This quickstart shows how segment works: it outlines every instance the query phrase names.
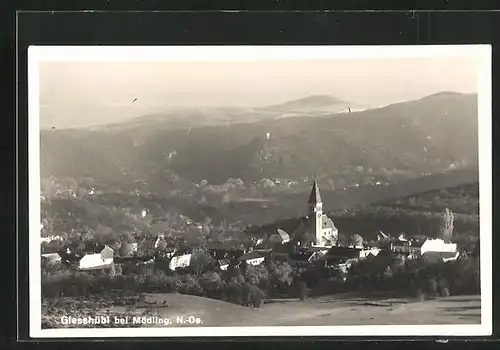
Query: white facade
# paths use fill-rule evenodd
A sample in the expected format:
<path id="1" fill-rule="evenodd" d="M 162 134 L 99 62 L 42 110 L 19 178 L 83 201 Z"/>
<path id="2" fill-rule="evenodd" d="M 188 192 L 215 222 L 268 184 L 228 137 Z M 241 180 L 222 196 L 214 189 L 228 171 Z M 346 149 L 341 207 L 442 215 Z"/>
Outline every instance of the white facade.
<path id="1" fill-rule="evenodd" d="M 100 253 L 90 254 L 85 255 L 80 261 L 79 264 L 79 269 L 89 269 L 98 268 L 106 266 L 113 264 L 113 259 L 114 251 L 109 246 L 105 246 Z"/>
<path id="2" fill-rule="evenodd" d="M 259 258 L 255 258 L 246 260 L 246 263 L 250 265 L 255 266 L 259 265 L 264 262 L 265 258 L 263 257 L 257 257 Z"/>
<path id="3" fill-rule="evenodd" d="M 80 260 L 79 264 L 79 268 L 81 269 L 85 269 L 96 268 L 112 264 L 113 262 L 113 258 L 103 258 L 100 252 L 95 254 L 90 254 L 86 255 Z"/>
<path id="4" fill-rule="evenodd" d="M 64 239 L 60 236 L 56 235 L 50 235 L 52 236 L 43 237 L 41 238 L 41 242 L 45 243 L 49 243 L 53 241 L 61 241 Z M 42 227 L 43 229 L 43 224 Z"/>
<path id="5" fill-rule="evenodd" d="M 131 251 L 132 253 L 136 253 L 138 250 L 138 243 L 136 242 L 132 243 L 131 244 Z"/>
<path id="6" fill-rule="evenodd" d="M 229 266 L 229 262 L 224 262 L 220 263 L 220 268 L 222 271 L 226 271 L 227 270 Z"/>
<path id="7" fill-rule="evenodd" d="M 363 259 L 370 255 L 371 254 L 375 256 L 379 255 L 380 249 L 375 247 L 374 248 L 364 249 L 360 250 L 359 254 L 359 258 L 362 259 Z"/>
<path id="8" fill-rule="evenodd" d="M 457 245 L 454 243 L 446 243 L 441 239 L 427 239 L 423 244 L 419 252 L 423 255 L 427 252 L 456 252 L 457 250 Z"/>

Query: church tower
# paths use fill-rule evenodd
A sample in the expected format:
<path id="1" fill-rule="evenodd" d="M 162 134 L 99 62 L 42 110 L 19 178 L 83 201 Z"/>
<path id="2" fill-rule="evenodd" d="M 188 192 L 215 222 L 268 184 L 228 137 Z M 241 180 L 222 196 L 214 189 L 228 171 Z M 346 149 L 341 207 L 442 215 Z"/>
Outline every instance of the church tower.
<path id="1" fill-rule="evenodd" d="M 322 226 L 323 206 L 320 194 L 319 187 L 315 179 L 309 198 L 308 203 L 308 214 L 310 229 L 315 236 L 315 244 L 319 244 L 322 240 Z"/>

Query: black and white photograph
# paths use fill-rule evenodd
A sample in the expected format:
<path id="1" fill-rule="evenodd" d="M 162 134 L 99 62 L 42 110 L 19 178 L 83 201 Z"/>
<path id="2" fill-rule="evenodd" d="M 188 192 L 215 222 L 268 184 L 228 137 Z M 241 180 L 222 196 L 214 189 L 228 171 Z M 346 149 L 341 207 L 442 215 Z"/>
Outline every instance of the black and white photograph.
<path id="1" fill-rule="evenodd" d="M 28 51 L 30 334 L 35 337 L 164 337 L 313 336 L 459 336 L 492 334 L 491 53 L 490 45 L 399 46 L 31 46 Z"/>

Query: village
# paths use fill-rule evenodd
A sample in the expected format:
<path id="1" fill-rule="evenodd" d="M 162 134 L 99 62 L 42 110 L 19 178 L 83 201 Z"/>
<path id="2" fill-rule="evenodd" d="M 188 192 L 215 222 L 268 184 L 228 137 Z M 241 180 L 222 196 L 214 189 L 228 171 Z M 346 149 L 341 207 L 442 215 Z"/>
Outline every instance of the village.
<path id="1" fill-rule="evenodd" d="M 308 202 L 308 212 L 294 231 L 289 233 L 281 229 L 265 237 L 254 237 L 251 244 L 237 246 L 223 243 L 209 243 L 203 248 L 187 248 L 168 245 L 165 238 L 166 232 L 160 232 L 149 241 L 152 253 L 148 256 L 137 256 L 138 243 L 134 242 L 130 243 L 124 242 L 119 250 L 115 251 L 108 245 L 101 246 L 97 245 L 83 254 L 76 254 L 69 248 L 52 252 L 45 251 L 42 255 L 42 264 L 64 263 L 71 269 L 89 272 L 106 270 L 123 271 L 123 267 L 136 266 L 148 266 L 167 261 L 170 271 L 179 273 L 192 272 L 192 266 L 197 265 L 198 271 L 225 271 L 230 266 L 256 266 L 272 262 L 285 262 L 297 268 L 327 268 L 340 274 L 346 280 L 350 267 L 360 261 L 390 256 L 390 261 L 402 264 L 409 260 L 419 259 L 429 264 L 433 263 L 453 261 L 471 252 L 461 251 L 457 248 L 457 244 L 441 238 L 432 238 L 422 239 L 407 237 L 401 234 L 394 237 L 381 231 L 375 234 L 372 244 L 366 242 L 358 235 L 351 235 L 347 242 L 340 242 L 338 230 L 332 220 L 323 211 L 323 204 L 318 183 L 314 181 Z M 46 243 L 60 238 L 56 237 L 46 237 L 41 240 Z"/>

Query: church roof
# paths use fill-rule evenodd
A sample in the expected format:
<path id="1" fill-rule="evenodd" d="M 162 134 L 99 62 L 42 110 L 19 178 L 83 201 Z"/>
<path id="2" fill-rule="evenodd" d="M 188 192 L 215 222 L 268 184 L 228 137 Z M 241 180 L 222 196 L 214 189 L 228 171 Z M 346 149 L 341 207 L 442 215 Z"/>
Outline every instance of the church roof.
<path id="1" fill-rule="evenodd" d="M 334 224 L 332 220 L 325 214 L 323 214 L 322 219 L 322 227 L 323 229 L 328 228 L 333 228 L 331 229 L 336 230 L 337 229 Z"/>
<path id="2" fill-rule="evenodd" d="M 310 194 L 308 203 L 322 203 L 320 194 L 319 187 L 316 181 L 314 181 L 312 189 Z"/>

